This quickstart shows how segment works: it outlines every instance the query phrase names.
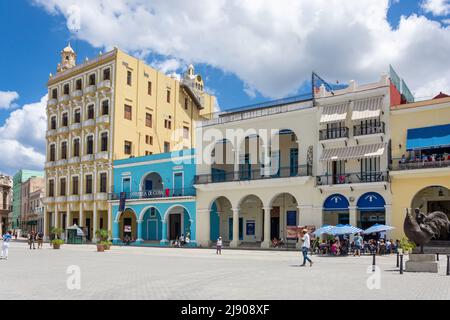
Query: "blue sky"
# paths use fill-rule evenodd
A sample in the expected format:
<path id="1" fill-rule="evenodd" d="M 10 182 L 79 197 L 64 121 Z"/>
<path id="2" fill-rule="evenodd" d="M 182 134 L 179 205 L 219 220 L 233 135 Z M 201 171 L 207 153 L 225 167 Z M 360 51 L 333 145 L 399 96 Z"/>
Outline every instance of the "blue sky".
<path id="1" fill-rule="evenodd" d="M 198 1 L 198 6 L 181 1 L 175 6 L 183 15 L 170 16 L 167 2 L 134 0 L 127 2 L 119 0 L 113 17 L 132 18 L 115 34 L 108 34 L 108 30 L 114 30 L 114 21 L 104 29 L 95 24 L 111 14 L 95 4 L 104 0 L 1 0 L 0 5 L 1 54 L 0 65 L 0 92 L 17 92 L 19 96 L 8 109 L 0 108 L 0 141 L 16 141 L 30 153 L 30 169 L 40 168 L 43 157 L 36 161 L 36 155 L 44 153 L 45 143 L 30 144 L 23 138 L 4 134 L 11 129 L 5 123 L 14 111 L 21 110 L 22 106 L 39 102 L 46 92 L 46 83 L 50 72 L 54 73 L 61 49 L 70 41 L 77 52 L 79 61 L 94 56 L 115 44 L 132 53 L 148 52 L 145 59 L 148 63 L 174 58 L 181 65 L 193 63 L 206 80 L 206 86 L 215 94 L 222 109 L 238 107 L 276 98 L 295 95 L 305 91 L 312 69 L 328 80 L 346 82 L 351 79 L 373 82 L 392 63 L 417 95 L 426 96 L 443 91 L 450 91 L 449 45 L 441 45 L 434 51 L 427 41 L 447 43 L 450 38 L 449 0 L 372 0 L 347 0 L 341 5 L 335 0 L 332 6 L 323 0 L 316 1 L 312 4 L 290 2 L 291 7 L 268 1 L 250 2 L 251 6 L 237 2 L 232 5 Z M 165 42 L 168 31 L 154 27 L 169 19 L 179 21 L 200 8 L 215 18 L 192 21 L 182 28 L 174 24 L 169 34 L 187 41 L 179 46 L 170 41 Z M 72 34 L 67 27 L 67 4 L 72 2 L 95 13 L 84 11 L 81 34 Z M 344 6 L 342 16 L 317 22 L 308 20 L 310 10 L 318 11 L 335 10 L 334 6 Z M 129 41 L 134 19 L 151 41 Z M 140 16 L 134 16 L 137 6 L 152 14 L 140 21 Z M 0 161 L 0 171 L 10 172 L 16 169 L 14 165 Z M 399 41 L 404 51 L 399 54 L 397 49 L 388 50 Z M 384 43 L 380 34 L 391 41 L 388 46 Z M 424 9 L 424 1 L 430 1 L 430 9 Z M 401 15 L 407 19 L 399 25 Z M 233 21 L 233 26 L 227 25 L 225 21 Z M 219 21 L 223 13 L 227 20 Z M 129 3 L 134 3 L 134 7 L 128 8 Z M 196 31 L 198 36 L 189 38 Z M 192 32 L 183 33 L 191 27 Z M 183 69 L 179 68 L 175 72 L 181 73 Z M 322 42 L 315 41 L 323 36 Z M 308 27 L 313 30 L 302 31 Z"/>

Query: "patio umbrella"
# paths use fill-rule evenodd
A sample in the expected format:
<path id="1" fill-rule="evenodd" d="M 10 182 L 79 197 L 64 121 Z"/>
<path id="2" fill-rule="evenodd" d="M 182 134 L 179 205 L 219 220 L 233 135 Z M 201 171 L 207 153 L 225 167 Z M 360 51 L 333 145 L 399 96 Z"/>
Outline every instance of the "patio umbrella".
<path id="1" fill-rule="evenodd" d="M 338 235 L 345 235 L 359 233 L 365 231 L 351 225 L 337 225 L 329 230 L 328 233 L 335 236 Z"/>
<path id="2" fill-rule="evenodd" d="M 394 229 L 394 227 L 389 226 L 380 224 L 376 224 L 371 227 L 365 230 L 364 233 L 365 234 L 369 234 L 382 232 Z"/>
<path id="3" fill-rule="evenodd" d="M 323 225 L 322 227 L 314 231 L 313 234 L 314 235 L 317 237 L 321 236 L 323 234 L 329 234 L 329 231 L 335 226 L 327 225 Z"/>

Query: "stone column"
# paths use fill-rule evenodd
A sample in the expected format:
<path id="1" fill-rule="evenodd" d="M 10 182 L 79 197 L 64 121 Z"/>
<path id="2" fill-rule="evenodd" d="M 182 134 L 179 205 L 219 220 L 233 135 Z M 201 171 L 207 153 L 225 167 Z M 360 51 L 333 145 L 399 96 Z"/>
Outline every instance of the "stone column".
<path id="1" fill-rule="evenodd" d="M 230 244 L 231 247 L 236 248 L 238 247 L 240 242 L 239 239 L 239 213 L 240 209 L 238 208 L 232 208 L 233 216 L 233 239 Z"/>
<path id="2" fill-rule="evenodd" d="M 92 242 L 95 243 L 96 243 L 98 239 L 97 240 L 96 233 L 98 229 L 98 217 L 97 204 L 98 203 L 94 202 L 93 209 L 93 225 Z"/>
<path id="3" fill-rule="evenodd" d="M 70 207 L 69 203 L 67 203 L 66 208 L 66 229 L 72 225 L 71 220 L 71 214 Z"/>
<path id="4" fill-rule="evenodd" d="M 48 240 L 49 232 L 48 227 L 49 221 L 48 216 L 47 207 L 45 204 L 44 209 L 44 219 L 43 223 L 44 223 L 43 229 L 44 237 L 45 240 Z"/>
<path id="5" fill-rule="evenodd" d="M 120 242 L 119 221 L 114 221 L 113 224 L 112 235 L 113 239 L 113 243 L 116 244 Z"/>
<path id="6" fill-rule="evenodd" d="M 203 247 L 209 247 L 211 243 L 211 225 L 210 210 L 208 209 L 198 209 L 196 210 L 197 214 L 197 221 L 196 225 L 197 230 L 196 235 L 197 233 L 197 239 L 196 239 L 198 244 Z"/>
<path id="7" fill-rule="evenodd" d="M 162 223 L 162 236 L 161 240 L 162 239 L 160 243 L 163 245 L 166 245 L 169 241 L 168 242 L 167 231 L 167 224 L 166 220 L 163 220 Z"/>
<path id="8" fill-rule="evenodd" d="M 350 225 L 357 227 L 357 207 L 355 206 L 350 206 L 349 209 L 349 221 Z"/>
<path id="9" fill-rule="evenodd" d="M 387 205 L 389 204 L 385 205 L 385 224 L 389 226 L 392 226 L 392 205 Z M 393 232 L 394 231 L 387 231 L 386 234 L 387 239 L 388 239 L 392 238 Z"/>
<path id="10" fill-rule="evenodd" d="M 142 234 L 143 222 L 142 220 L 138 220 L 137 223 L 137 237 L 136 244 L 139 244 L 143 242 Z"/>
<path id="11" fill-rule="evenodd" d="M 113 219 L 112 214 L 112 205 L 110 204 L 108 204 L 107 222 L 108 230 L 110 232 L 112 232 L 112 223 Z"/>
<path id="12" fill-rule="evenodd" d="M 261 245 L 262 248 L 270 248 L 271 240 L 270 236 L 271 232 L 271 212 L 272 208 L 270 207 L 265 207 L 263 208 L 264 216 L 264 239 Z"/>

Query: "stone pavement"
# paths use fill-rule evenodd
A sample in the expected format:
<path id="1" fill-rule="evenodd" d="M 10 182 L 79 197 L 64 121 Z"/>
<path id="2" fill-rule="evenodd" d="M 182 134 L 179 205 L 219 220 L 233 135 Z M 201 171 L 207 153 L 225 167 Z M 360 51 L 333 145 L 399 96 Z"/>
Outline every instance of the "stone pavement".
<path id="1" fill-rule="evenodd" d="M 42 250 L 29 250 L 24 243 L 13 243 L 11 244 L 9 260 L 0 260 L 0 299 L 226 299 L 370 299 L 450 299 L 450 276 L 445 275 L 445 257 L 441 257 L 439 274 L 409 273 L 399 274 L 395 256 L 377 257 L 377 265 L 381 271 L 374 276 L 380 275 L 380 288 L 370 290 L 367 285 L 368 278 L 374 275 L 366 270 L 371 268 L 372 257 L 312 257 L 315 263 L 312 267 L 300 267 L 300 252 L 291 252 L 224 250 L 222 256 L 216 256 L 215 251 L 210 249 L 194 249 L 115 247 L 110 252 L 96 253 L 96 246 L 88 245 L 79 246 L 63 245 L 61 250 L 53 250 L 47 243 Z M 68 266 L 78 266 L 81 273 L 80 281 L 81 289 L 68 290 L 67 280 L 71 275 L 67 273 Z M 370 281 L 372 287 L 376 285 L 376 281 Z"/>

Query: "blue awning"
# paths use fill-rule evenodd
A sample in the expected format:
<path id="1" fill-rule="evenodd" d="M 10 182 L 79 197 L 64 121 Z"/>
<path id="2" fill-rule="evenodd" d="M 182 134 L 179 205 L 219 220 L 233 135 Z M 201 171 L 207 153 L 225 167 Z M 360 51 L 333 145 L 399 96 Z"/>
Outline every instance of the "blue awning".
<path id="1" fill-rule="evenodd" d="M 448 147 L 450 146 L 450 124 L 446 124 L 448 125 L 443 125 L 412 129 L 408 129 L 407 134 L 407 144 L 406 146 L 408 151 L 413 150 L 426 149 Z"/>
<path id="2" fill-rule="evenodd" d="M 376 211 L 385 211 L 385 203 L 386 205 L 384 198 L 379 194 L 375 192 L 369 192 L 364 194 L 358 199 L 357 206 L 358 210 L 363 211 L 371 212 Z"/>
<path id="3" fill-rule="evenodd" d="M 348 211 L 349 205 L 349 203 L 346 197 L 340 194 L 333 194 L 326 199 L 323 206 L 323 210 L 326 211 Z"/>

